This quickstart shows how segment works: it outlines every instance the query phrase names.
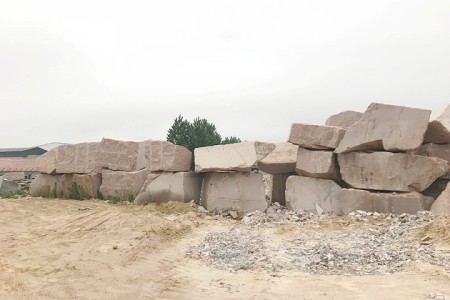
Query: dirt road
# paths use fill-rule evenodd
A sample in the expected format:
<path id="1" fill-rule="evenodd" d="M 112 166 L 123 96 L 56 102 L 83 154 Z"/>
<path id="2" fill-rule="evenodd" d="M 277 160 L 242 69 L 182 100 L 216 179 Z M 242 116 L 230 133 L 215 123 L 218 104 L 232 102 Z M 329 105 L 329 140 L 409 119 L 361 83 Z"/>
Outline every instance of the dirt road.
<path id="1" fill-rule="evenodd" d="M 186 257 L 185 253 L 189 246 L 200 242 L 208 232 L 224 230 L 233 226 L 246 226 L 236 222 L 203 215 L 196 212 L 187 212 L 189 205 L 157 206 L 112 205 L 101 201 L 80 201 L 37 199 L 0 200 L 0 299 L 433 299 L 432 295 L 450 295 L 450 273 L 442 268 L 422 263 L 413 264 L 401 272 L 392 275 L 348 276 L 334 276 L 315 275 L 299 272 L 281 272 L 272 274 L 264 271 L 241 271 L 234 273 L 217 269 L 200 261 Z"/>

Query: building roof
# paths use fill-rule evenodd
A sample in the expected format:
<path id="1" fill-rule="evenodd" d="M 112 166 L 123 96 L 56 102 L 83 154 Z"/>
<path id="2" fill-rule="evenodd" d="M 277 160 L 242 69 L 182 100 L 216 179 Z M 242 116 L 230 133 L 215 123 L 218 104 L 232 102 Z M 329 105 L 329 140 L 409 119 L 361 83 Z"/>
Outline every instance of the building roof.
<path id="1" fill-rule="evenodd" d="M 36 158 L 11 157 L 0 157 L 0 172 L 8 172 L 29 171 L 37 171 L 37 162 Z"/>
<path id="2" fill-rule="evenodd" d="M 0 152 L 21 152 L 34 149 L 39 148 L 45 150 L 45 149 L 38 147 L 27 147 L 25 148 L 0 148 Z"/>

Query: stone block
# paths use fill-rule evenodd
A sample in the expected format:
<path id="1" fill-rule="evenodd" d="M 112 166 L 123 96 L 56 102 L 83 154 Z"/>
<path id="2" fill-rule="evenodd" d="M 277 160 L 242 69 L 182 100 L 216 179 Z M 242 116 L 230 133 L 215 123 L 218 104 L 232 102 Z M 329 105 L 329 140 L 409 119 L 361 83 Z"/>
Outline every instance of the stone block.
<path id="1" fill-rule="evenodd" d="M 298 152 L 296 166 L 296 173 L 301 176 L 326 179 L 338 180 L 338 175 L 336 154 L 331 151 L 311 150 L 299 147 Z"/>
<path id="2" fill-rule="evenodd" d="M 339 127 L 329 126 L 311 125 L 296 123 L 292 125 L 290 134 L 289 138 L 289 142 L 300 146 L 305 148 L 312 149 L 335 149 L 339 144 L 345 133 L 345 129 Z"/>
<path id="3" fill-rule="evenodd" d="M 4 176 L 0 176 L 0 192 L 11 192 L 18 191 L 20 188 L 18 184 L 16 182 L 9 180 Z"/>
<path id="4" fill-rule="evenodd" d="M 446 108 L 441 111 L 435 113 L 434 111 L 426 131 L 424 140 L 428 143 L 445 144 L 450 144 L 450 104 Z"/>
<path id="5" fill-rule="evenodd" d="M 36 197 L 48 197 L 57 198 L 55 197 L 63 198 L 64 194 L 63 187 L 64 175 L 53 175 L 41 173 L 34 179 L 30 185 L 29 190 L 31 196 Z"/>
<path id="6" fill-rule="evenodd" d="M 431 208 L 431 212 L 436 215 L 449 214 L 450 214 L 450 185 L 447 185 L 446 189 L 442 192 L 433 204 Z"/>
<path id="7" fill-rule="evenodd" d="M 248 172 L 257 163 L 257 155 L 254 142 L 244 142 L 242 143 L 228 144 L 197 148 L 194 151 L 195 155 L 195 172 L 206 172 L 229 171 L 235 171 Z"/>
<path id="8" fill-rule="evenodd" d="M 363 113 L 354 111 L 345 111 L 331 116 L 327 119 L 325 125 L 328 126 L 335 126 L 344 128 L 348 128 L 361 119 Z"/>
<path id="9" fill-rule="evenodd" d="M 147 141 L 143 142 L 145 149 L 144 153 L 146 161 L 146 168 L 152 172 L 162 171 L 167 172 L 184 172 L 189 171 L 191 167 L 192 157 L 192 153 L 187 148 L 165 141 Z"/>
<path id="10" fill-rule="evenodd" d="M 89 174 L 64 174 L 62 182 L 62 186 L 63 192 L 65 198 L 74 199 L 84 199 L 97 198 L 99 189 L 102 182 L 102 178 L 101 174 L 97 173 L 93 173 Z M 76 189 L 74 189 L 74 185 L 76 185 Z"/>
<path id="11" fill-rule="evenodd" d="M 101 142 L 98 145 L 98 165 L 104 169 L 107 169 L 115 171 L 121 171 L 132 172 L 144 169 L 146 165 L 144 154 L 146 141 L 142 142 L 126 141 L 122 141 L 103 138 Z"/>
<path id="12" fill-rule="evenodd" d="M 429 143 L 421 146 L 416 152 L 417 155 L 421 155 L 431 157 L 436 157 L 441 158 L 450 162 L 450 144 L 439 144 Z M 447 172 L 446 174 L 441 177 L 445 179 L 450 179 L 450 172 Z"/>
<path id="13" fill-rule="evenodd" d="M 264 158 L 258 162 L 258 169 L 266 173 L 271 174 L 280 174 L 291 173 L 295 172 L 295 167 L 297 159 L 297 154 L 298 146 L 290 143 L 280 143 L 276 145 L 274 150 Z"/>
<path id="14" fill-rule="evenodd" d="M 209 210 L 225 210 L 230 209 L 233 207 L 244 212 L 249 212 L 257 210 L 263 211 L 267 208 L 268 204 L 265 197 L 265 192 L 264 188 L 263 175 L 258 173 L 223 172 L 225 173 L 207 173 L 204 177 L 202 189 L 202 205 Z"/>
<path id="15" fill-rule="evenodd" d="M 430 196 L 434 198 L 435 199 L 437 199 L 441 193 L 445 190 L 449 182 L 449 180 L 445 179 L 438 179 L 432 183 L 428 188 L 423 191 L 422 192 L 423 195 Z"/>
<path id="16" fill-rule="evenodd" d="M 202 175 L 191 172 L 179 172 L 177 173 L 152 173 L 148 175 L 147 179 L 135 200 L 135 204 L 146 204 L 150 202 L 162 203 L 170 201 L 187 202 L 193 200 L 197 203 L 199 203 L 202 183 Z"/>
<path id="17" fill-rule="evenodd" d="M 104 170 L 102 173 L 102 184 L 99 190 L 101 192 L 105 199 L 116 197 L 120 200 L 124 200 L 133 201 L 140 191 L 148 176 L 150 172 L 146 169 L 134 172 L 116 171 Z"/>
<path id="18" fill-rule="evenodd" d="M 379 150 L 409 152 L 416 150 L 422 144 L 427 127 L 431 111 L 406 107 L 382 104 L 376 103 L 372 103 L 364 113 L 361 119 L 355 123 L 346 131 L 344 137 L 335 151 L 337 153 L 372 150 L 376 151 Z"/>
<path id="19" fill-rule="evenodd" d="M 338 155 L 338 161 L 340 169 L 341 178 L 353 188 L 373 190 L 392 191 L 408 192 L 411 191 L 423 191 L 429 186 L 439 177 L 447 173 L 450 166 L 448 162 L 440 158 L 428 157 L 403 153 L 375 152 L 371 153 L 353 152 L 351 153 L 342 153 Z"/>
<path id="20" fill-rule="evenodd" d="M 340 214 L 347 214 L 353 211 L 360 210 L 371 212 L 388 213 L 401 214 L 405 213 L 410 214 L 416 214 L 418 211 L 429 210 L 434 200 L 432 197 L 426 196 L 416 192 L 406 193 L 379 193 L 353 189 L 342 189 L 339 193 L 338 199 L 340 210 Z"/>
<path id="21" fill-rule="evenodd" d="M 291 176 L 287 179 L 286 186 L 286 204 L 287 208 L 295 211 L 299 210 L 303 210 L 315 213 L 319 213 L 323 212 L 328 213 L 338 213 L 340 210 L 337 203 L 339 192 L 341 188 L 338 184 L 331 180 L 312 178 L 300 176 Z"/>

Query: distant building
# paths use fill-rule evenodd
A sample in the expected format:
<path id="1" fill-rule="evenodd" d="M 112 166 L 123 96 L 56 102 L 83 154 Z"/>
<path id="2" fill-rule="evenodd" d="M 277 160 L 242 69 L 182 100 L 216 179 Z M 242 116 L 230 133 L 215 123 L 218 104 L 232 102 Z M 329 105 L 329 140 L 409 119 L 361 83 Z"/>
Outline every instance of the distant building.
<path id="1" fill-rule="evenodd" d="M 30 148 L 0 148 L 0 158 L 5 157 L 23 157 L 38 156 L 43 154 L 47 152 L 48 151 L 40 147 L 32 147 Z"/>

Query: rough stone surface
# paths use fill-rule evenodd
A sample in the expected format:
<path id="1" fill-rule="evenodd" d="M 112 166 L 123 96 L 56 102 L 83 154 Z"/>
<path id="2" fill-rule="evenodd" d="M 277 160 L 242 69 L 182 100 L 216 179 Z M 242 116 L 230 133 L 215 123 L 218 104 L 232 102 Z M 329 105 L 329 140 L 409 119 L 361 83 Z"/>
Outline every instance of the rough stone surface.
<path id="1" fill-rule="evenodd" d="M 425 135 L 425 141 L 430 143 L 443 144 L 450 144 L 450 104 L 445 109 L 436 113 L 437 114 L 433 113 L 432 117 L 428 125 Z"/>
<path id="2" fill-rule="evenodd" d="M 242 211 L 247 212 L 257 210 L 264 211 L 267 207 L 263 178 L 263 175 L 259 173 L 247 173 L 231 172 L 229 173 L 211 173 L 205 174 L 202 189 L 202 205 L 209 210 L 225 210 L 233 207 Z"/>
<path id="3" fill-rule="evenodd" d="M 97 162 L 98 154 L 98 143 L 92 142 L 94 143 L 84 143 L 69 145 L 63 145 L 56 148 L 56 168 L 55 172 L 58 174 L 77 173 L 84 174 L 102 171 Z"/>
<path id="4" fill-rule="evenodd" d="M 112 197 L 116 197 L 121 200 L 129 200 L 134 199 L 141 189 L 147 178 L 149 171 L 145 169 L 138 171 L 132 172 L 118 171 L 114 171 L 104 170 L 102 173 L 102 184 L 100 188 L 100 191 L 106 199 Z"/>
<path id="5" fill-rule="evenodd" d="M 257 154 L 255 148 L 255 144 L 252 142 L 242 142 L 244 143 L 239 143 L 224 145 L 220 145 L 197 148 L 194 150 L 195 156 L 195 171 L 198 172 L 233 171 L 241 171 L 246 172 L 250 171 L 257 161 Z"/>
<path id="6" fill-rule="evenodd" d="M 336 155 L 331 151 L 310 150 L 300 147 L 299 146 L 298 152 L 296 166 L 295 170 L 298 175 L 309 177 L 318 178 L 338 180 L 337 162 Z"/>
<path id="7" fill-rule="evenodd" d="M 254 144 L 258 162 L 262 160 L 268 155 L 276 148 L 276 144 L 272 143 L 270 143 L 255 141 Z"/>
<path id="8" fill-rule="evenodd" d="M 42 173 L 35 178 L 30 185 L 29 191 L 31 196 L 38 197 L 49 197 L 52 190 L 54 190 L 56 195 L 54 196 L 63 197 L 63 185 L 64 175 L 51 175 Z"/>
<path id="9" fill-rule="evenodd" d="M 76 184 L 79 190 L 79 196 L 82 198 L 97 198 L 99 189 L 101 185 L 102 181 L 102 175 L 97 173 L 90 174 L 64 174 L 62 182 L 63 193 L 65 198 L 72 198 L 70 191 L 73 184 Z"/>
<path id="10" fill-rule="evenodd" d="M 286 206 L 290 209 L 295 211 L 300 210 L 317 213 L 339 212 L 339 208 L 336 206 L 340 189 L 342 188 L 332 180 L 312 178 L 300 176 L 291 176 L 287 179 L 286 186 Z"/>
<path id="11" fill-rule="evenodd" d="M 291 173 L 295 172 L 295 167 L 297 159 L 297 154 L 298 146 L 290 143 L 280 143 L 276 145 L 274 150 L 263 159 L 258 162 L 258 169 L 266 173 L 271 174 L 276 174 Z"/>
<path id="12" fill-rule="evenodd" d="M 3 192 L 8 192 L 15 191 L 19 190 L 19 187 L 17 183 L 13 181 L 9 180 L 4 176 L 0 176 L 0 191 Z"/>
<path id="13" fill-rule="evenodd" d="M 438 215 L 445 214 L 450 214 L 450 185 L 447 185 L 446 189 L 439 196 L 434 203 L 431 208 L 431 212 L 434 214 Z"/>
<path id="14" fill-rule="evenodd" d="M 142 142 L 126 141 L 122 141 L 103 138 L 98 147 L 98 158 L 97 160 L 100 167 L 111 170 L 118 171 L 124 171 L 129 172 L 138 171 L 145 168 L 145 163 L 146 165 L 144 154 L 146 141 Z"/>
<path id="15" fill-rule="evenodd" d="M 436 157 L 444 159 L 450 162 L 450 144 L 441 144 L 427 143 L 429 144 L 422 145 L 416 152 L 417 155 L 421 155 L 431 157 Z M 450 179 L 450 171 L 441 178 Z"/>
<path id="16" fill-rule="evenodd" d="M 335 149 L 339 144 L 345 133 L 345 129 L 339 127 L 329 126 L 309 125 L 297 123 L 292 125 L 289 140 L 289 142 L 306 148 L 315 149 Z"/>
<path id="17" fill-rule="evenodd" d="M 202 182 L 202 175 L 191 172 L 179 172 L 177 173 L 153 173 L 149 174 L 146 181 L 140 191 L 134 202 L 137 204 L 145 204 L 151 202 L 161 203 L 170 201 L 189 202 L 193 200 L 197 203 L 200 201 L 200 197 Z"/>
<path id="18" fill-rule="evenodd" d="M 191 151 L 184 147 L 165 141 L 145 141 L 144 144 L 145 150 L 146 168 L 152 172 L 160 171 L 171 172 L 182 172 L 189 171 L 191 167 L 192 155 Z"/>
<path id="19" fill-rule="evenodd" d="M 36 170 L 41 173 L 50 174 L 56 174 L 56 166 L 57 162 L 58 150 L 59 146 L 41 155 L 37 158 L 36 159 Z"/>
<path id="20" fill-rule="evenodd" d="M 354 111 L 345 111 L 331 116 L 327 119 L 325 125 L 330 126 L 336 126 L 346 128 L 348 128 L 361 119 L 363 113 Z"/>
<path id="21" fill-rule="evenodd" d="M 410 214 L 416 214 L 418 211 L 429 210 L 434 201 L 434 198 L 415 192 L 409 193 L 375 193 L 363 190 L 349 189 L 342 189 L 339 193 L 339 200 L 340 214 L 348 214 L 354 211 L 362 211 L 384 213 L 390 213 L 401 214 L 405 213 Z"/>
<path id="22" fill-rule="evenodd" d="M 408 152 L 415 150 L 422 144 L 429 119 L 431 111 L 419 109 L 375 103 L 372 103 L 364 113 L 361 119 L 348 129 L 339 145 L 334 152 L 338 153 L 365 150 L 407 151 Z"/>
<path id="23" fill-rule="evenodd" d="M 429 186 L 439 177 L 446 174 L 449 168 L 449 163 L 443 159 L 402 153 L 377 152 L 371 153 L 351 152 L 353 153 L 343 153 L 338 155 L 338 160 L 342 179 L 353 188 L 389 191 L 401 191 L 405 192 L 412 191 L 423 191 Z"/>

